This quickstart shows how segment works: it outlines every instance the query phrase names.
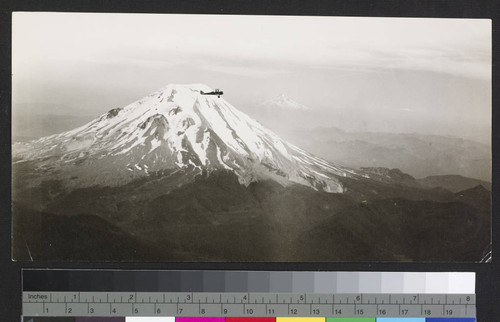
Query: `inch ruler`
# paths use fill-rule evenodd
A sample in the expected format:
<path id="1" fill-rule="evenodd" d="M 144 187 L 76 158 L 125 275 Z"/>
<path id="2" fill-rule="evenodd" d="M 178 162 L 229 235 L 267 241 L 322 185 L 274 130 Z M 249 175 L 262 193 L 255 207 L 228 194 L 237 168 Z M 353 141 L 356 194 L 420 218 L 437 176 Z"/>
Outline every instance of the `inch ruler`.
<path id="1" fill-rule="evenodd" d="M 137 316 L 214 317 L 371 317 L 412 317 L 476 318 L 476 299 L 475 294 L 331 294 L 305 293 L 238 293 L 218 292 L 214 293 L 204 292 L 51 292 L 23 291 L 23 316 L 40 316 L 65 317 L 76 316 L 83 317 L 98 316 L 102 317 L 115 316 Z"/>

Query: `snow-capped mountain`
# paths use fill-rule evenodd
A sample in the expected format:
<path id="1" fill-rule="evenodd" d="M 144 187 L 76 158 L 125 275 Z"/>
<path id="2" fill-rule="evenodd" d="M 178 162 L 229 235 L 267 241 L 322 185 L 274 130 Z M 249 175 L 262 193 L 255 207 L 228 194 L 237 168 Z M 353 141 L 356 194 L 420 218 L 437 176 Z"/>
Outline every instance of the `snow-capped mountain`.
<path id="1" fill-rule="evenodd" d="M 86 186 L 99 185 L 117 186 L 139 178 L 147 177 L 161 170 L 184 171 L 192 176 L 201 172 L 222 169 L 233 171 L 243 184 L 264 179 L 272 179 L 284 185 L 294 182 L 327 192 L 344 192 L 343 187 L 337 177 L 358 177 L 354 170 L 338 166 L 314 156 L 283 140 L 251 118 L 238 110 L 221 97 L 200 95 L 200 91 L 209 92 L 213 90 L 207 86 L 199 84 L 185 85 L 171 84 L 125 107 L 113 109 L 79 128 L 26 143 L 16 143 L 13 147 L 14 162 L 33 162 L 40 177 L 63 180 L 68 186 Z M 283 96 L 283 102 L 289 101 Z"/>
<path id="2" fill-rule="evenodd" d="M 283 92 L 276 97 L 272 99 L 262 102 L 261 105 L 267 107 L 277 107 L 285 109 L 297 110 L 301 110 L 303 111 L 311 109 L 309 107 L 299 103 L 285 95 Z"/>

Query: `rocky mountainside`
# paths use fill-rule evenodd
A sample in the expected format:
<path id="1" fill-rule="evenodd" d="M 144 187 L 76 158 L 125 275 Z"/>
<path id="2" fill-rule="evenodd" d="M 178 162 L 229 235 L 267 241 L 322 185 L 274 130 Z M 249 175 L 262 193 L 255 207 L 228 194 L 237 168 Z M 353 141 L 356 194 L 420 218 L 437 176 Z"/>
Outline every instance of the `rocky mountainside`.
<path id="1" fill-rule="evenodd" d="M 420 185 L 415 178 L 405 173 L 398 169 L 392 169 L 381 167 L 363 167 L 360 169 L 367 173 L 370 178 L 383 182 L 387 183 L 391 183 L 398 184 L 415 187 L 420 187 Z"/>
<path id="2" fill-rule="evenodd" d="M 184 170 L 187 183 L 204 171 L 227 169 L 236 173 L 241 183 L 247 184 L 258 180 L 271 179 L 283 185 L 297 183 L 328 192 L 344 192 L 338 177 L 359 177 L 361 173 L 320 159 L 285 141 L 253 119 L 238 110 L 221 97 L 200 95 L 200 91 L 211 92 L 207 85 L 169 85 L 125 107 L 113 109 L 90 122 L 74 130 L 42 138 L 36 141 L 13 144 L 13 163 L 31 162 L 35 164 L 38 176 L 66 182 L 67 186 L 82 187 L 97 185 L 118 186 L 159 171 L 170 170 Z"/>
<path id="3" fill-rule="evenodd" d="M 79 128 L 33 141 L 14 143 L 12 169 L 13 259 L 23 260 L 220 261 L 480 261 L 491 243 L 491 193 L 481 186 L 455 193 L 438 186 L 427 187 L 403 171 L 370 165 L 363 169 L 356 170 L 321 159 L 287 142 L 222 99 L 199 94 L 211 91 L 206 85 L 170 85 L 125 107 L 113 109 Z"/>

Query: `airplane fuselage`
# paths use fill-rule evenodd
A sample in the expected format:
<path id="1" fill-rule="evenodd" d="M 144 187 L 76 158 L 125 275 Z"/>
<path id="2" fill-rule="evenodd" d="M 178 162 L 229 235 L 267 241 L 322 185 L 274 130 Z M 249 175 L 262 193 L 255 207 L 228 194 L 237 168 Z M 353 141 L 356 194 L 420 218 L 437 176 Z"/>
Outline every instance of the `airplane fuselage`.
<path id="1" fill-rule="evenodd" d="M 200 94 L 203 95 L 216 95 L 220 98 L 221 95 L 223 95 L 223 91 L 217 90 L 217 89 L 215 90 L 210 92 L 206 92 L 200 91 Z"/>

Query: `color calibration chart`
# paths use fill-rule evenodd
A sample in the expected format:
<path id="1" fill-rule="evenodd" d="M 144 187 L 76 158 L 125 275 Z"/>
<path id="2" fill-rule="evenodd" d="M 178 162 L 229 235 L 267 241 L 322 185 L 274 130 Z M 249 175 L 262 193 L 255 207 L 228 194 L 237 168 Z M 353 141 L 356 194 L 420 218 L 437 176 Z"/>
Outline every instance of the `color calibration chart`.
<path id="1" fill-rule="evenodd" d="M 139 271 L 117 270 L 31 270 L 23 270 L 23 322 L 87 322 L 147 322 L 370 322 L 476 322 L 475 273 L 454 272 L 323 272 L 251 271 Z"/>

